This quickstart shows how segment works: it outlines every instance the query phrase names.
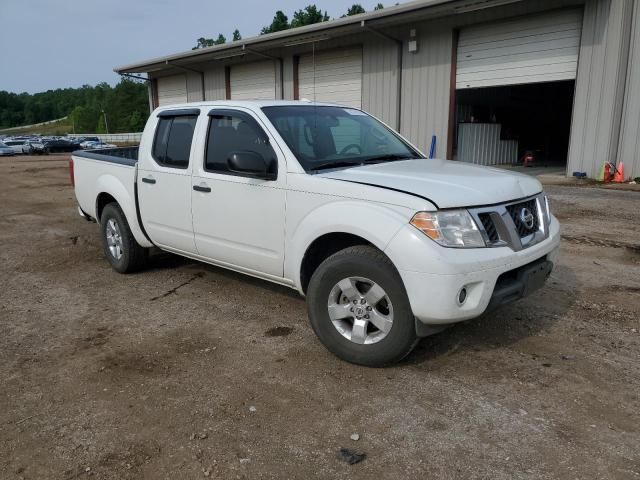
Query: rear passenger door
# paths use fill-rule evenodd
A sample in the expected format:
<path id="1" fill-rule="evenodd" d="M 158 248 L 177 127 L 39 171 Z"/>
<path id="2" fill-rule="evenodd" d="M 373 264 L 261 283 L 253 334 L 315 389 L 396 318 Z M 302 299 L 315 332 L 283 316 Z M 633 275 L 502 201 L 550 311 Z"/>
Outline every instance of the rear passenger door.
<path id="1" fill-rule="evenodd" d="M 199 113 L 199 109 L 184 109 L 160 112 L 152 148 L 146 150 L 147 157 L 139 159 L 138 184 L 139 205 L 143 224 L 151 240 L 157 245 L 166 249 L 179 252 L 196 253 L 191 212 L 191 204 L 192 146 L 195 128 Z"/>
<path id="2" fill-rule="evenodd" d="M 195 239 L 199 254 L 216 262 L 254 272 L 279 277 L 283 276 L 286 166 L 283 155 L 272 138 L 256 118 L 247 111 L 224 108 L 210 111 L 204 162 L 194 166 L 193 178 L 192 205 Z M 270 180 L 254 178 L 230 171 L 227 162 L 232 152 L 254 152 L 268 159 L 276 159 L 277 178 Z"/>

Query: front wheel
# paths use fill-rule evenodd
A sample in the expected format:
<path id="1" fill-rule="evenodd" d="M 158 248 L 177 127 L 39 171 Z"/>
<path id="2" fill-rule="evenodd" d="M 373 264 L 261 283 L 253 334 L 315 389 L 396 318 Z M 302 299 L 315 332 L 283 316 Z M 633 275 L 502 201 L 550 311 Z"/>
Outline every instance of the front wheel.
<path id="1" fill-rule="evenodd" d="M 343 360 L 360 365 L 379 367 L 399 361 L 411 352 L 418 340 L 415 329 L 415 321 L 403 283 L 395 267 L 383 253 L 371 246 L 354 246 L 338 252 L 325 260 L 313 274 L 307 293 L 308 312 L 313 329 L 326 348 Z"/>
<path id="2" fill-rule="evenodd" d="M 110 263 L 113 269 L 120 273 L 130 273 L 140 269 L 146 261 L 148 250 L 140 246 L 135 239 L 131 231 L 125 216 L 121 209 L 117 203 L 110 203 L 104 207 L 100 220 L 103 243 L 104 254 Z"/>

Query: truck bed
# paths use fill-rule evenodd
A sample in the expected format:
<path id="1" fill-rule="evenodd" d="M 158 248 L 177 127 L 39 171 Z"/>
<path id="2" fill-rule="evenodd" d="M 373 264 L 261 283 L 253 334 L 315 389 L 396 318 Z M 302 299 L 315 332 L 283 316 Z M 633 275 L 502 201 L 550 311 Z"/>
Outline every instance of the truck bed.
<path id="1" fill-rule="evenodd" d="M 86 150 L 73 151 L 73 157 L 84 158 L 132 166 L 136 164 L 138 159 L 139 147 L 126 147 L 106 149 Z"/>
<path id="2" fill-rule="evenodd" d="M 119 204 L 124 213 L 136 239 L 142 246 L 152 246 L 141 229 L 138 217 L 137 204 L 137 189 L 136 185 L 138 154 L 138 146 L 121 148 L 75 151 L 72 155 L 76 197 L 79 205 L 84 214 L 95 219 L 99 219 L 98 208 L 106 202 L 115 201 Z"/>

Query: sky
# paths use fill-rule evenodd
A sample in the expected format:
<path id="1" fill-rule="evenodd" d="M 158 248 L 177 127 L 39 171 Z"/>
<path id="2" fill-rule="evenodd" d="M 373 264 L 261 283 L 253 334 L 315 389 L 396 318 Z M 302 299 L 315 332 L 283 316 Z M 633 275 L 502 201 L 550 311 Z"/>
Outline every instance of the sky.
<path id="1" fill-rule="evenodd" d="M 102 82 L 117 83 L 119 76 L 112 71 L 114 67 L 169 54 L 190 50 L 198 37 L 215 38 L 221 32 L 230 41 L 234 29 L 238 28 L 244 38 L 257 35 L 263 26 L 270 24 L 276 10 L 281 10 L 291 18 L 294 11 L 314 3 L 333 18 L 340 17 L 354 3 L 359 3 L 369 12 L 379 0 L 228 0 L 0 0 L 0 90 L 33 93 L 57 88 L 74 87 Z M 382 0 L 385 6 L 394 5 L 398 0 Z"/>

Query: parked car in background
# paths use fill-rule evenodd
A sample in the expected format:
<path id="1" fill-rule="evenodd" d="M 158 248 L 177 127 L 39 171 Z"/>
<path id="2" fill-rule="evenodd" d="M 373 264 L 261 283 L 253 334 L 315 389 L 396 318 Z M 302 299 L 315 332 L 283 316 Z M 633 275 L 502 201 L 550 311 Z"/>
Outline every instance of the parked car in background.
<path id="1" fill-rule="evenodd" d="M 306 296 L 311 327 L 326 347 L 342 359 L 362 365 L 379 366 L 403 359 L 422 337 L 439 331 L 451 324 L 480 316 L 484 312 L 526 296 L 542 287 L 553 269 L 559 249 L 560 227 L 540 183 L 531 176 L 454 161 L 429 159 L 398 134 L 361 110 L 333 105 L 298 102 L 229 102 L 220 101 L 161 107 L 150 116 L 138 148 L 74 152 L 70 169 L 81 216 L 99 222 L 104 252 L 114 270 L 124 273 L 140 268 L 152 246 L 293 288 Z"/>
<path id="2" fill-rule="evenodd" d="M 82 140 L 79 144 L 82 149 L 87 149 L 91 148 L 96 144 L 97 144 L 102 142 L 97 138 L 93 138 L 89 137 L 89 138 L 82 139 Z"/>
<path id="3" fill-rule="evenodd" d="M 23 152 L 23 146 L 26 140 L 11 139 L 4 142 L 6 146 L 10 148 L 16 153 L 22 154 Z"/>
<path id="4" fill-rule="evenodd" d="M 22 153 L 27 154 L 44 154 L 48 153 L 47 147 L 45 141 L 41 139 L 31 139 L 24 142 L 22 149 Z"/>
<path id="5" fill-rule="evenodd" d="M 82 149 L 87 150 L 101 149 L 110 148 L 115 148 L 118 146 L 113 144 L 108 143 L 104 143 L 100 141 L 86 141 L 81 143 L 81 145 Z"/>
<path id="6" fill-rule="evenodd" d="M 75 137 L 74 140 L 75 141 L 79 144 L 80 144 L 83 142 L 98 142 L 101 140 L 97 137 L 93 137 L 89 136 L 90 137 Z"/>
<path id="7" fill-rule="evenodd" d="M 13 148 L 10 147 L 1 142 L 0 143 L 0 156 L 12 156 L 16 154 L 16 153 Z"/>
<path id="8" fill-rule="evenodd" d="M 57 138 L 44 141 L 47 151 L 51 153 L 56 153 L 71 152 L 77 149 L 77 145 L 76 145 L 65 139 Z"/>

